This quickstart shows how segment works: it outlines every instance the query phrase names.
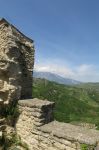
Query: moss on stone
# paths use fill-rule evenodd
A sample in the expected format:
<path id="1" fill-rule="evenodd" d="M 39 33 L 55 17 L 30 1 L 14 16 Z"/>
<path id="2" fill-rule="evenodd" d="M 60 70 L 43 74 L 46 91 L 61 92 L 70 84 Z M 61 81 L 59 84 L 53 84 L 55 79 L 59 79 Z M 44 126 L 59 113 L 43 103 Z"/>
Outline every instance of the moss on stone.
<path id="1" fill-rule="evenodd" d="M 81 145 L 81 150 L 94 150 L 96 146 L 94 145 L 82 144 Z"/>

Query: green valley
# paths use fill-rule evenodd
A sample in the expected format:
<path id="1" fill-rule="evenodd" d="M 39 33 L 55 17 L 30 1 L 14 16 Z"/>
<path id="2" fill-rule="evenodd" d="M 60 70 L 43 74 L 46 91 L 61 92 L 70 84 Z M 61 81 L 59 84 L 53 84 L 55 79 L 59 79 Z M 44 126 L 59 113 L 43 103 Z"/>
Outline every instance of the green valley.
<path id="1" fill-rule="evenodd" d="M 95 124 L 98 128 L 99 126 L 99 95 L 98 88 L 99 84 L 95 86 L 89 84 L 89 86 L 87 85 L 69 86 L 60 84 L 43 79 L 36 79 L 35 77 L 33 84 L 33 97 L 41 98 L 42 99 L 46 99 L 50 101 L 54 101 L 55 102 L 55 106 L 54 115 L 56 120 L 64 122 L 75 122 L 90 123 Z"/>

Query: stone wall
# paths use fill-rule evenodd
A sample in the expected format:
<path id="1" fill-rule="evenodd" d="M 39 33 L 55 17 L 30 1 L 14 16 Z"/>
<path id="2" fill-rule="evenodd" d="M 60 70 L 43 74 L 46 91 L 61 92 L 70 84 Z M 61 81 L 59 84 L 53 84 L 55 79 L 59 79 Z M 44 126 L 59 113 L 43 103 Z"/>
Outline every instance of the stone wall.
<path id="1" fill-rule="evenodd" d="M 29 100 L 20 100 L 19 103 L 19 109 L 21 114 L 20 115 L 16 125 L 17 134 L 20 135 L 21 139 L 30 146 L 31 150 L 32 149 L 35 147 L 37 147 L 38 140 L 36 139 L 35 138 L 35 133 L 37 133 L 37 132 L 40 127 L 41 126 L 50 122 L 53 120 L 53 111 L 54 103 L 52 102 L 40 100 L 36 98 L 32 100 L 31 99 Z"/>
<path id="2" fill-rule="evenodd" d="M 32 98 L 32 73 L 34 62 L 34 50 L 33 41 L 20 32 L 20 31 L 4 19 L 1 19 L 0 22 L 0 139 L 1 139 L 4 132 L 7 131 L 8 133 L 8 126 L 11 127 L 11 122 L 13 122 L 13 114 L 10 113 L 14 108 L 12 108 L 13 105 L 15 108 L 15 104 L 16 106 L 18 100 L 21 99 Z M 8 120 L 8 116 L 9 114 L 12 115 L 12 119 L 11 116 L 9 122 Z"/>
<path id="3" fill-rule="evenodd" d="M 32 74 L 34 58 L 34 52 L 33 41 L 25 36 L 12 25 L 8 23 L 5 19 L 1 19 L 0 22 L 0 104 L 2 103 L 3 105 L 13 101 L 14 102 L 20 99 L 32 98 Z"/>
<path id="4" fill-rule="evenodd" d="M 54 104 L 55 103 L 44 100 L 43 101 L 39 99 L 31 99 L 33 100 L 28 100 L 24 101 L 24 100 L 19 101 L 19 105 L 20 115 L 17 123 L 16 126 L 17 133 L 18 133 L 23 141 L 29 145 L 30 150 L 83 150 L 85 147 L 85 150 L 89 150 L 98 149 L 99 135 L 99 131 L 93 130 L 95 129 L 90 129 L 78 126 L 73 125 L 66 123 L 62 123 L 55 121 L 53 121 L 53 112 Z"/>

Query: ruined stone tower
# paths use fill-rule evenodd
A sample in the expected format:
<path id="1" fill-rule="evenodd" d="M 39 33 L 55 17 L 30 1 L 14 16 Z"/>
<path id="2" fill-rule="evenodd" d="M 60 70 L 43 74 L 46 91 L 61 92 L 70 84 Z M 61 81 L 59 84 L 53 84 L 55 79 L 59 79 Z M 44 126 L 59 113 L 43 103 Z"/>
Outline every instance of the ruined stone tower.
<path id="1" fill-rule="evenodd" d="M 17 100 L 21 99 L 32 98 L 32 73 L 34 61 L 33 56 L 34 56 L 34 52 L 33 41 L 20 32 L 19 30 L 4 19 L 1 19 L 0 22 L 0 104 L 6 105 L 13 101 L 14 102 Z"/>

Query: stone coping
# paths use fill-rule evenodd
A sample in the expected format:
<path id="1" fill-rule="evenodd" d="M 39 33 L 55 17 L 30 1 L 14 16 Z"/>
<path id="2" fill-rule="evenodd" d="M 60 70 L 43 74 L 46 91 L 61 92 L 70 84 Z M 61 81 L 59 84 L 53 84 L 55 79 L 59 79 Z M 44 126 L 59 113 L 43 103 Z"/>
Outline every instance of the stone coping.
<path id="1" fill-rule="evenodd" d="M 48 100 L 43 100 L 36 98 L 32 99 L 24 100 L 19 100 L 18 104 L 21 106 L 26 107 L 35 108 L 39 108 L 46 107 L 49 106 L 47 107 L 51 106 L 54 107 L 54 102 L 46 101 Z"/>
<path id="2" fill-rule="evenodd" d="M 65 123 L 54 121 L 53 122 L 46 124 L 40 127 L 39 130 L 43 132 L 48 133 L 59 138 L 67 139 L 68 140 L 73 141 L 77 141 L 81 143 L 84 143 L 90 145 L 96 145 L 99 141 L 99 131 L 97 130 L 92 129 L 88 129 L 83 127 L 72 125 L 68 123 Z"/>
<path id="3" fill-rule="evenodd" d="M 34 41 L 28 37 L 26 36 L 13 25 L 8 22 L 5 18 L 0 18 L 0 25 L 3 23 L 5 23 L 9 25 L 13 28 L 20 34 L 25 38 L 31 42 L 33 43 Z"/>

